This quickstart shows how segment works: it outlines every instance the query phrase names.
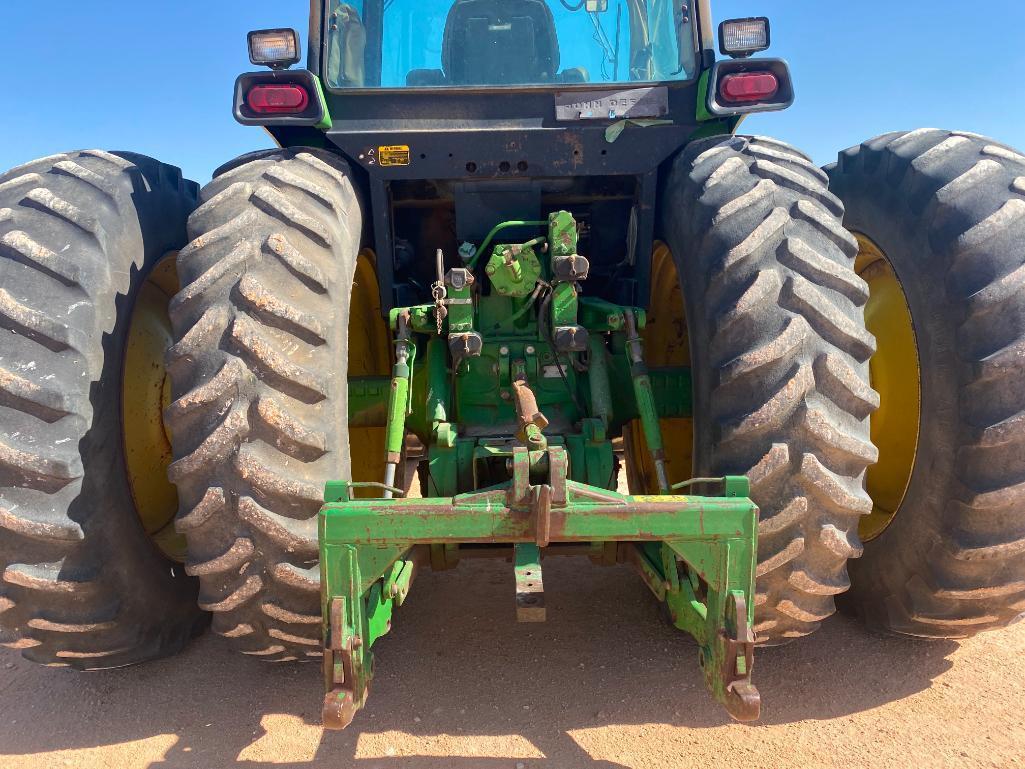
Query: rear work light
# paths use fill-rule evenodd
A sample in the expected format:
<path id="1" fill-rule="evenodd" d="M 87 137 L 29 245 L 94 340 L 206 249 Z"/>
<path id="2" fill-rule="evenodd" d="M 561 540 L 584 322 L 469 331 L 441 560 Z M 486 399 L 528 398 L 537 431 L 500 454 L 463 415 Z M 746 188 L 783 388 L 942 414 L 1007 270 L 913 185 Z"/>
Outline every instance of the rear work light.
<path id="1" fill-rule="evenodd" d="M 736 58 L 746 58 L 755 53 L 768 49 L 770 45 L 770 26 L 768 17 L 752 17 L 740 19 L 731 19 L 723 22 L 719 28 L 720 49 L 723 54 Z"/>
<path id="2" fill-rule="evenodd" d="M 276 70 L 288 68 L 300 60 L 299 33 L 292 29 L 271 29 L 253 31 L 248 34 L 249 53 L 251 62 L 256 65 L 266 65 Z"/>
<path id="3" fill-rule="evenodd" d="M 720 83 L 720 94 L 724 102 L 737 103 L 754 103 L 771 99 L 779 92 L 779 79 L 771 72 L 750 72 L 727 75 L 723 77 Z"/>
<path id="4" fill-rule="evenodd" d="M 246 96 L 246 101 L 248 105 L 254 112 L 262 114 L 296 114 L 303 113 L 309 105 L 310 101 L 309 95 L 306 89 L 299 85 L 293 84 L 266 84 L 253 86 Z"/>

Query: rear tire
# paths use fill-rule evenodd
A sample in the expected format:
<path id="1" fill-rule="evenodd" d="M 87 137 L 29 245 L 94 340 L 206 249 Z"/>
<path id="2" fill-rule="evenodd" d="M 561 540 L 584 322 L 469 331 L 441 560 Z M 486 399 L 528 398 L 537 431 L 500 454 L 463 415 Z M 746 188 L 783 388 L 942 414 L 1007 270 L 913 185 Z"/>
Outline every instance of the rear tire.
<path id="1" fill-rule="evenodd" d="M 865 546 L 864 558 L 851 566 L 852 588 L 843 603 L 876 629 L 920 637 L 963 637 L 1008 623 L 1025 610 L 1025 157 L 1005 146 L 973 134 L 925 129 L 885 135 L 840 153 L 838 163 L 828 168 L 832 189 L 846 204 L 845 227 L 879 245 L 900 281 L 910 312 L 920 364 L 920 431 L 908 485 L 891 523 Z"/>
<path id="2" fill-rule="evenodd" d="M 121 425 L 122 369 L 131 311 L 149 272 L 161 258 L 185 244 L 185 222 L 196 201 L 197 187 L 174 168 L 136 154 L 91 151 L 52 156 L 0 175 L 0 578 L 0 635 L 32 661 L 89 669 L 118 667 L 177 652 L 205 622 L 195 606 L 197 584 L 178 566 L 165 559 L 146 535 L 130 490 Z"/>
<path id="3" fill-rule="evenodd" d="M 848 588 L 846 561 L 862 552 L 857 533 L 859 517 L 872 509 L 861 484 L 866 468 L 877 456 L 868 438 L 868 417 L 878 402 L 867 382 L 867 362 L 875 343 L 864 327 L 861 307 L 867 298 L 867 287 L 852 271 L 857 242 L 841 226 L 842 205 L 826 188 L 826 177 L 808 158 L 785 144 L 764 138 L 719 137 L 692 143 L 675 162 L 668 179 L 662 214 L 665 235 L 674 255 L 683 290 L 693 366 L 694 476 L 748 475 L 760 510 L 755 629 L 761 644 L 778 644 L 811 633 L 834 609 L 834 596 Z"/>
<path id="4" fill-rule="evenodd" d="M 349 303 L 361 230 L 361 210 L 345 164 L 331 153 L 304 149 L 272 152 L 230 168 L 203 189 L 200 206 L 188 222 L 192 243 L 179 254 L 179 273 L 183 288 L 170 307 L 177 342 L 167 358 L 175 400 L 166 412 L 175 455 L 170 474 L 179 489 L 181 504 L 177 526 L 189 541 L 188 571 L 201 579 L 200 605 L 214 614 L 213 627 L 244 652 L 273 662 L 321 656 L 321 625 L 317 519 L 326 480 L 350 478 L 347 401 Z"/>

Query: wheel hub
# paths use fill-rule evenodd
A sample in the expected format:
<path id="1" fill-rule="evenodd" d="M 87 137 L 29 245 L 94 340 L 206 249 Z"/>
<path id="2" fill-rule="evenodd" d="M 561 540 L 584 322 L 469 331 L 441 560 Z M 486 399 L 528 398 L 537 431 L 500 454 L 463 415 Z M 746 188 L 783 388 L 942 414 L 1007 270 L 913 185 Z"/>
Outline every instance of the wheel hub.
<path id="1" fill-rule="evenodd" d="M 861 520 L 858 531 L 864 542 L 880 536 L 896 517 L 909 485 L 917 449 L 921 416 L 920 367 L 917 342 L 905 294 L 889 260 L 879 246 L 864 235 L 857 234 L 860 250 L 856 262 L 856 271 L 868 283 L 870 296 L 865 309 L 866 327 L 877 339 L 877 350 L 870 362 L 870 382 L 880 396 L 880 406 L 871 419 L 871 439 L 879 451 L 879 461 L 866 471 L 866 489 L 873 501 L 873 512 Z"/>
<path id="2" fill-rule="evenodd" d="M 164 363 L 165 352 L 174 342 L 167 306 L 179 287 L 176 269 L 176 254 L 168 254 L 152 269 L 140 289 L 132 309 L 124 356 L 122 379 L 122 435 L 128 481 L 139 518 L 147 534 L 159 550 L 172 561 L 185 562 L 186 540 L 174 530 L 174 521 L 178 506 L 177 491 L 167 478 L 167 470 L 172 460 L 172 450 L 163 420 L 163 411 L 171 401 L 171 389 Z"/>

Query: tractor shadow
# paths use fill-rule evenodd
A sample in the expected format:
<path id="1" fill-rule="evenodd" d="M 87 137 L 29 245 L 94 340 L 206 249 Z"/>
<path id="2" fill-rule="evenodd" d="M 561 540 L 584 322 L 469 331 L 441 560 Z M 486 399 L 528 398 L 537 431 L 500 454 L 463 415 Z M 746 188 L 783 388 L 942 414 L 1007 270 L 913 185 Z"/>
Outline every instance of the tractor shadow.
<path id="1" fill-rule="evenodd" d="M 448 573 L 422 573 L 396 619 L 395 630 L 375 647 L 377 673 L 370 701 L 350 730 L 336 734 L 318 730 L 322 680 L 319 665 L 272 666 L 235 654 L 218 638 L 205 636 L 176 658 L 122 670 L 87 675 L 32 666 L 6 651 L 0 656 L 0 756 L 109 745 L 163 736 L 170 745 L 151 767 L 221 766 L 276 767 L 345 766 L 414 769 L 554 766 L 563 769 L 620 765 L 594 760 L 569 732 L 611 725 L 669 724 L 697 729 L 725 726 L 730 720 L 705 692 L 691 639 L 659 622 L 657 607 L 637 578 L 625 567 L 601 569 L 580 558 L 550 559 L 544 563 L 548 623 L 520 625 L 514 621 L 511 566 L 500 560 L 471 561 Z M 758 651 L 754 676 L 763 698 L 763 718 L 757 725 L 734 725 L 739 731 L 806 720 L 838 718 L 898 700 L 930 687 L 932 680 L 950 668 L 955 642 L 931 643 L 871 635 L 847 617 L 833 617 L 815 635 L 789 646 Z"/>

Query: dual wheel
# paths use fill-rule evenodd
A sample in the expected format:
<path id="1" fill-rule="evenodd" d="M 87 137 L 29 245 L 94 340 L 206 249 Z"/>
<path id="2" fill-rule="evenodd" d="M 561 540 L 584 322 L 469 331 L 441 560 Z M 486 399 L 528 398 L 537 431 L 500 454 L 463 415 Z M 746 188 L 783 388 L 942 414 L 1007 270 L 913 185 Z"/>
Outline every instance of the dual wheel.
<path id="1" fill-rule="evenodd" d="M 663 215 L 668 250 L 656 252 L 651 349 L 665 357 L 651 365 L 691 365 L 694 379 L 693 422 L 666 423 L 663 430 L 694 451 L 677 450 L 672 479 L 745 472 L 761 510 L 755 629 L 763 643 L 778 643 L 809 633 L 834 610 L 834 599 L 877 629 L 923 637 L 960 637 L 1007 624 L 1025 611 L 1025 220 L 1025 157 L 980 136 L 928 129 L 887 135 L 841 153 L 838 163 L 820 171 L 803 154 L 770 139 L 738 137 L 697 142 L 678 158 L 667 179 Z M 642 489 L 652 490 L 646 472 L 630 479 Z"/>
<path id="2" fill-rule="evenodd" d="M 387 374 L 389 353 L 371 262 L 358 251 L 363 216 L 345 164 L 327 152 L 280 150 L 251 157 L 223 171 L 200 193 L 175 170 L 139 156 L 80 153 L 42 160 L 0 176 L 0 324 L 5 330 L 0 351 L 0 634 L 35 661 L 88 668 L 118 666 L 174 652 L 212 616 L 214 628 L 246 652 L 275 662 L 318 656 L 320 627 L 316 518 L 325 479 L 380 477 L 378 432 L 347 430 L 346 377 Z M 762 511 L 757 607 L 760 638 L 774 644 L 808 633 L 832 611 L 835 595 L 877 627 L 914 635 L 957 636 L 1006 623 L 1025 608 L 1025 451 L 1025 340 L 1025 159 L 980 137 L 924 130 L 884 137 L 846 152 L 824 173 L 791 148 L 770 140 L 733 137 L 699 141 L 682 153 L 668 174 L 662 212 L 667 248 L 657 252 L 651 338 L 652 365 L 690 363 L 694 372 L 694 420 L 664 424 L 674 481 L 693 475 L 747 473 Z M 643 452 L 628 454 L 632 485 L 646 485 Z"/>

